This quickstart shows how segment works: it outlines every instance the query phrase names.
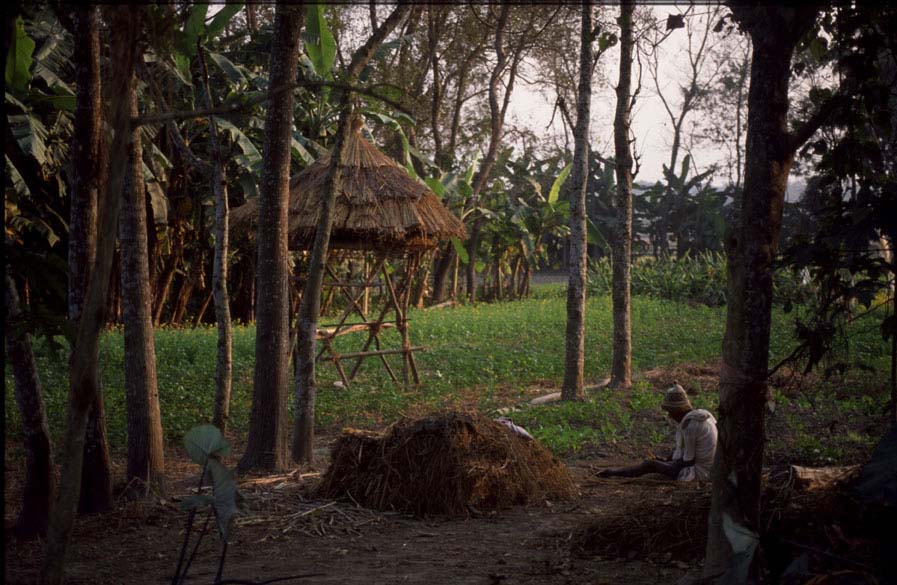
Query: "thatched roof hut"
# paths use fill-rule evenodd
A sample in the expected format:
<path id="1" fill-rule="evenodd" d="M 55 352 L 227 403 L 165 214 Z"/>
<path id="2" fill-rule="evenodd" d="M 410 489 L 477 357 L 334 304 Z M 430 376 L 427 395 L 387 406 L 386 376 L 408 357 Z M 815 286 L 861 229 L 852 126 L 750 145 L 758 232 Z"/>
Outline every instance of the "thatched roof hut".
<path id="1" fill-rule="evenodd" d="M 425 250 L 437 246 L 440 240 L 466 236 L 463 224 L 443 205 L 437 195 L 421 182 L 409 176 L 406 170 L 368 141 L 361 135 L 362 121 L 357 117 L 347 145 L 347 155 L 341 173 L 341 187 L 336 197 L 333 223 L 329 247 L 333 249 L 361 249 L 384 251 Z M 311 249 L 314 240 L 330 161 L 328 152 L 291 180 L 289 210 L 289 244 L 291 249 Z M 258 202 L 255 198 L 232 212 L 232 224 L 235 230 L 252 232 L 258 217 Z"/>

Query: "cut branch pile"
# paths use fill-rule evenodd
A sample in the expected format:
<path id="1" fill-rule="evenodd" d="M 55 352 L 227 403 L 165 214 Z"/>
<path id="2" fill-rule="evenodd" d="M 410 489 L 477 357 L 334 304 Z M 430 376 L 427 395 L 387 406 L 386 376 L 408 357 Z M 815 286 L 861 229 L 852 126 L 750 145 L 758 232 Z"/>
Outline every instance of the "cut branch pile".
<path id="1" fill-rule="evenodd" d="M 300 534 L 315 537 L 325 536 L 329 537 L 360 536 L 365 528 L 382 522 L 383 514 L 352 503 L 348 504 L 334 501 L 325 501 L 304 497 L 304 485 L 290 474 L 241 484 L 241 491 L 245 500 L 246 511 L 234 523 L 239 527 L 264 525 L 266 532 L 265 539 Z"/>
<path id="2" fill-rule="evenodd" d="M 421 515 L 469 516 L 480 512 L 539 502 L 545 499 L 565 499 L 575 496 L 577 490 L 569 470 L 548 451 L 537 443 L 514 434 L 501 424 L 476 414 L 450 412 L 398 423 L 381 435 L 350 429 L 334 445 L 330 466 L 316 492 L 317 497 L 346 498 L 372 508 Z"/>

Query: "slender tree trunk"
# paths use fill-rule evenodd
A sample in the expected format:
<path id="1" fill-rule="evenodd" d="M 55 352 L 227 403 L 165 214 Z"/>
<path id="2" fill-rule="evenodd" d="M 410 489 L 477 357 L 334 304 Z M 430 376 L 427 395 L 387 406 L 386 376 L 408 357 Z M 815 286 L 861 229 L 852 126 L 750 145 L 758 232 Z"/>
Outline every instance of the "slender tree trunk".
<path id="1" fill-rule="evenodd" d="M 485 187 L 498 154 L 505 115 L 516 75 L 516 68 L 519 61 L 520 46 L 511 67 L 502 105 L 499 101 L 499 88 L 502 76 L 507 65 L 507 53 L 504 43 L 504 35 L 510 15 L 510 3 L 503 2 L 496 27 L 494 45 L 496 56 L 496 63 L 490 76 L 489 95 L 491 126 L 489 146 L 475 178 L 471 198 L 471 205 L 476 206 L 480 205 L 480 197 Z M 467 269 L 467 300 L 472 303 L 476 301 L 477 278 L 476 269 L 476 258 L 480 234 L 485 220 L 481 214 L 474 221 L 467 243 L 468 260 Z"/>
<path id="2" fill-rule="evenodd" d="M 259 199 L 257 287 L 256 359 L 250 427 L 246 451 L 239 464 L 241 472 L 252 469 L 275 470 L 288 466 L 287 401 L 289 368 L 288 215 L 290 164 L 290 143 L 293 126 L 293 92 L 284 91 L 274 94 L 278 89 L 295 81 L 300 45 L 300 32 L 303 22 L 303 6 L 279 1 L 276 6 L 274 29 L 274 47 L 271 53 L 269 91 L 272 95 L 267 112 L 261 193 Z"/>
<path id="3" fill-rule="evenodd" d="M 621 4 L 620 29 L 620 46 L 621 50 L 614 131 L 617 188 L 614 202 L 615 220 L 612 256 L 613 351 L 611 381 L 610 385 L 615 388 L 628 388 L 631 384 L 631 327 L 630 282 L 632 233 L 632 156 L 630 147 L 631 81 L 631 72 L 633 56 L 633 43 L 632 17 L 634 10 L 634 2 L 624 0 Z"/>
<path id="4" fill-rule="evenodd" d="M 314 242 L 309 261 L 308 275 L 300 304 L 298 318 L 297 364 L 295 380 L 295 416 L 292 439 L 292 457 L 295 462 L 312 462 L 314 458 L 314 420 L 316 393 L 315 362 L 315 342 L 323 279 L 325 270 L 336 195 L 341 189 L 341 174 L 348 144 L 349 132 L 360 132 L 363 122 L 353 115 L 353 109 L 348 101 L 352 98 L 346 94 L 342 101 L 338 128 L 331 154 L 330 165 L 325 183 L 325 195 L 321 203 L 321 209 Z M 390 15 L 365 43 L 353 54 L 345 78 L 349 84 L 354 83 L 387 35 L 391 33 L 410 9 L 409 4 L 399 4 Z"/>
<path id="5" fill-rule="evenodd" d="M 104 309 L 104 325 L 112 325 L 121 323 L 121 284 L 120 271 L 121 259 L 119 251 L 116 249 L 113 254 L 112 265 L 110 269 L 108 288 L 108 292 L 106 300 L 106 305 Z"/>
<path id="6" fill-rule="evenodd" d="M 214 117 L 210 115 L 209 119 L 213 167 L 211 180 L 215 203 L 215 240 L 212 287 L 215 301 L 215 311 L 218 330 L 216 370 L 216 390 L 213 423 L 224 434 L 226 430 L 229 414 L 232 380 L 232 329 L 227 281 L 228 265 L 227 259 L 229 242 L 229 216 L 227 184 L 217 124 Z M 199 52 L 203 72 L 206 107 L 210 109 L 214 106 L 212 98 L 206 61 L 201 46 Z"/>
<path id="7" fill-rule="evenodd" d="M 75 62 L 77 93 L 72 154 L 73 183 L 70 188 L 71 204 L 69 231 L 69 298 L 68 315 L 71 322 L 75 325 L 80 318 L 91 270 L 96 259 L 97 197 L 99 186 L 105 184 L 107 172 L 107 154 L 102 133 L 102 91 L 100 77 L 99 19 L 96 7 L 79 6 L 74 13 L 75 37 Z M 105 423 L 105 416 L 101 387 L 95 389 L 96 398 L 90 411 L 86 432 L 81 495 L 79 509 L 82 513 L 94 513 L 111 509 L 113 503 L 111 469 Z M 95 373 L 94 378 L 99 383 L 99 375 Z"/>
<path id="8" fill-rule="evenodd" d="M 788 131 L 788 94 L 791 58 L 796 44 L 814 22 L 818 7 L 787 8 L 767 6 L 732 5 L 735 20 L 752 36 L 753 51 L 749 92 L 745 178 L 739 224 L 731 228 L 726 243 L 728 266 L 728 304 L 720 380 L 719 439 L 713 474 L 713 487 L 704 575 L 710 577 L 721 575 L 725 583 L 747 583 L 758 564 L 738 563 L 738 557 L 751 559 L 759 541 L 759 511 L 765 431 L 764 415 L 772 303 L 772 263 L 778 247 L 786 184 L 797 146 Z"/>
<path id="9" fill-rule="evenodd" d="M 163 312 L 168 300 L 175 275 L 183 260 L 184 240 L 184 234 L 178 219 L 171 228 L 169 232 L 173 242 L 171 254 L 165 268 L 159 278 L 154 297 L 153 318 L 154 325 L 160 325 Z"/>
<path id="10" fill-rule="evenodd" d="M 574 156 L 568 192 L 570 207 L 570 252 L 568 262 L 568 286 L 566 312 L 565 363 L 564 378 L 561 393 L 563 400 L 582 400 L 583 392 L 586 281 L 586 193 L 588 181 L 590 110 L 592 74 L 592 0 L 585 0 L 582 5 L 581 15 L 580 71 L 578 89 L 577 118 L 574 133 Z"/>
<path id="11" fill-rule="evenodd" d="M 46 534 L 55 483 L 52 452 L 52 446 L 40 382 L 32 349 L 30 334 L 20 329 L 24 325 L 15 286 L 7 265 L 5 280 L 6 289 L 5 300 L 5 332 L 7 353 L 13 374 L 15 395 L 21 419 L 26 459 L 26 470 L 22 506 L 14 526 L 14 533 L 19 538 L 29 540 Z"/>
<path id="12" fill-rule="evenodd" d="M 210 290 L 206 296 L 201 306 L 194 319 L 193 326 L 194 329 L 199 326 L 202 322 L 205 314 L 209 305 L 212 301 L 214 293 L 214 290 Z"/>
<path id="13" fill-rule="evenodd" d="M 124 332 L 124 359 L 128 438 L 127 479 L 136 496 L 164 490 L 164 453 L 159 400 L 158 396 L 147 250 L 145 198 L 142 165 L 141 129 L 134 128 L 130 143 L 129 173 L 125 181 L 119 230 L 122 261 L 122 301 Z M 131 116 L 138 116 L 137 79 L 135 74 L 131 79 L 128 97 Z"/>
<path id="14" fill-rule="evenodd" d="M 335 195 L 341 187 L 341 168 L 346 155 L 347 138 L 351 131 L 360 131 L 360 119 L 352 120 L 352 108 L 344 103 L 331 156 L 331 165 L 328 172 L 326 197 L 322 203 L 321 214 L 309 263 L 308 275 L 299 308 L 297 320 L 297 344 L 295 382 L 296 415 L 292 439 L 292 457 L 295 462 L 312 462 L 314 458 L 314 430 L 316 391 L 315 361 L 317 320 L 320 313 L 321 292 L 326 264 Z M 359 124 L 356 128 L 349 128 L 353 121 Z"/>
<path id="15" fill-rule="evenodd" d="M 40 584 L 55 585 L 62 583 L 66 552 L 80 495 L 85 433 L 89 411 L 96 398 L 99 339 L 104 323 L 104 312 L 112 261 L 121 194 L 128 165 L 128 143 L 131 139 L 129 104 L 126 100 L 135 65 L 142 8 L 135 5 L 109 7 L 112 40 L 110 53 L 113 57 L 109 77 L 110 95 L 119 95 L 123 98 L 112 103 L 109 122 L 114 131 L 110 152 L 110 174 L 105 191 L 101 189 L 98 204 L 97 255 L 85 295 L 81 318 L 78 323 L 73 352 L 70 362 L 69 419 L 61 456 L 62 463 L 59 487 L 52 511 L 41 569 Z"/>

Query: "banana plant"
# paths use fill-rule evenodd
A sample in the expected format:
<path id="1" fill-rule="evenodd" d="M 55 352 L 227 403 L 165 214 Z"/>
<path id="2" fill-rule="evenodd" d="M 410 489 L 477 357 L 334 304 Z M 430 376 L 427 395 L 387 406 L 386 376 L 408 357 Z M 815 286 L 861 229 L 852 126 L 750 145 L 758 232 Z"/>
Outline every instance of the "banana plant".
<path id="1" fill-rule="evenodd" d="M 65 176 L 73 129 L 71 113 L 74 109 L 74 95 L 69 84 L 71 73 L 68 63 L 72 50 L 72 39 L 46 7 L 31 18 L 17 18 L 13 23 L 5 70 L 5 102 L 9 141 L 5 149 L 4 164 L 7 177 L 4 187 L 5 236 L 7 255 L 6 261 L 17 282 L 23 284 L 26 299 L 24 325 L 29 332 L 46 336 L 51 348 L 57 348 L 53 337 L 72 333 L 64 316 L 67 312 L 67 292 L 64 278 L 58 278 L 67 271 L 64 247 L 68 226 L 66 202 L 67 186 Z"/>

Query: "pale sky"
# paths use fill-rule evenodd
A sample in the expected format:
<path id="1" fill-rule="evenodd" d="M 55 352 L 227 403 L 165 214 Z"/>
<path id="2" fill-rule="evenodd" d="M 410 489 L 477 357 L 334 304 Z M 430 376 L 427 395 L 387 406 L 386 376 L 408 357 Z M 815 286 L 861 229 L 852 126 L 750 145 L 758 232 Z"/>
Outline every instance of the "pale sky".
<path id="1" fill-rule="evenodd" d="M 669 162 L 672 127 L 669 117 L 657 95 L 646 67 L 643 74 L 642 87 L 631 118 L 636 152 L 641 155 L 641 165 L 636 181 L 650 183 L 663 178 L 662 165 Z M 592 87 L 591 124 L 592 148 L 605 156 L 613 156 L 613 120 L 616 104 L 615 88 L 619 67 L 619 51 L 616 46 L 602 56 L 599 67 L 603 67 L 605 80 L 596 74 Z M 553 90 L 545 90 L 519 82 L 515 87 L 508 113 L 509 121 L 516 125 L 529 128 L 538 136 L 553 133 L 558 135 L 557 144 L 564 145 L 564 132 L 558 112 L 552 126 L 548 127 L 556 97 Z M 675 83 L 682 78 L 681 68 L 687 65 L 685 54 L 687 39 L 685 29 L 676 29 L 661 45 L 662 54 L 669 64 L 660 70 L 660 84 L 668 98 L 672 98 L 674 109 L 679 100 Z M 704 148 L 694 150 L 695 164 L 702 170 L 722 160 L 722 154 L 716 149 Z M 658 21 L 664 22 L 669 14 L 678 14 L 681 10 L 671 4 L 650 7 Z M 638 74 L 638 65 L 633 63 L 633 84 Z M 717 181 L 725 181 L 721 175 Z"/>
<path id="2" fill-rule="evenodd" d="M 641 156 L 640 169 L 636 181 L 649 183 L 662 178 L 662 165 L 668 161 L 672 134 L 669 118 L 654 90 L 647 69 L 643 73 L 642 89 L 633 112 L 632 121 L 636 153 Z M 506 124 L 529 129 L 537 136 L 556 135 L 559 146 L 564 145 L 564 132 L 559 113 L 555 116 L 553 124 L 549 126 L 556 97 L 553 90 L 528 85 L 519 79 L 514 88 Z M 593 94 L 591 120 L 592 148 L 606 156 L 613 156 L 612 125 L 616 100 L 614 89 L 618 73 L 619 51 L 615 46 L 602 56 L 598 66 L 592 89 Z M 687 39 L 685 29 L 677 29 L 660 46 L 666 65 L 661 68 L 661 85 L 676 104 L 679 98 L 676 92 L 676 81 L 681 78 L 681 68 L 687 64 L 685 53 Z M 356 35 L 347 34 L 342 40 L 343 50 L 348 55 L 369 33 L 367 4 L 356 6 L 359 29 Z M 701 171 L 722 159 L 720 151 L 705 148 L 694 150 L 695 163 Z M 662 28 L 668 14 L 680 14 L 688 5 L 683 3 L 681 7 L 674 5 L 657 5 L 649 7 Z M 210 6 L 209 15 L 219 10 L 220 6 Z M 700 4 L 697 9 L 706 12 L 711 7 Z M 619 9 L 611 7 L 611 18 L 615 18 Z M 633 64 L 633 79 L 638 75 L 637 64 Z M 388 8 L 383 5 L 380 9 L 381 19 Z M 578 62 L 578 55 L 570 55 L 571 59 Z M 598 69 L 603 69 L 603 76 L 599 74 Z M 717 181 L 724 181 L 722 174 Z"/>

